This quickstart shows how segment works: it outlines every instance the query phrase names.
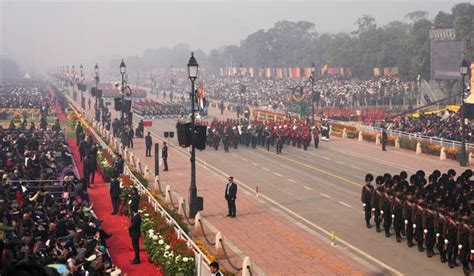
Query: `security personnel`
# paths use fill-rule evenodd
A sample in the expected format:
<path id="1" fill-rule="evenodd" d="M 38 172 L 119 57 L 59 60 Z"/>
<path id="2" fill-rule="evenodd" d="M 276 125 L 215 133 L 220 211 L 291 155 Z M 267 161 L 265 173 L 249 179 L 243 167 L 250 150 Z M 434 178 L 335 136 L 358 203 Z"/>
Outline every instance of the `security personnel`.
<path id="1" fill-rule="evenodd" d="M 372 210 L 374 213 L 374 222 L 376 226 L 376 230 L 377 232 L 381 232 L 380 228 L 380 224 L 382 220 L 380 216 L 380 210 L 382 199 L 383 193 L 383 189 L 382 185 L 383 181 L 383 177 L 379 175 L 376 179 L 376 188 L 373 194 L 372 195 L 371 202 Z"/>
<path id="2" fill-rule="evenodd" d="M 361 200 L 363 207 L 365 215 L 365 219 L 367 228 L 371 228 L 370 222 L 372 209 L 371 200 L 372 197 L 374 192 L 374 188 L 371 183 L 372 182 L 374 178 L 372 174 L 367 174 L 365 178 L 365 180 L 366 184 L 364 185 L 362 189 Z"/>

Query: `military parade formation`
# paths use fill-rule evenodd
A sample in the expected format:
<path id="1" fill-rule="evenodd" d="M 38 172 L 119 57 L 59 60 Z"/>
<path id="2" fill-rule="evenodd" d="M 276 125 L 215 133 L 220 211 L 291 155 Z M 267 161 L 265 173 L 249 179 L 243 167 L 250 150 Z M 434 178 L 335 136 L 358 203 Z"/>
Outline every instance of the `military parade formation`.
<path id="1" fill-rule="evenodd" d="M 218 151 L 221 141 L 225 152 L 229 152 L 229 148 L 238 149 L 239 144 L 246 147 L 257 148 L 257 145 L 264 147 L 269 151 L 274 147 L 277 154 L 281 154 L 284 145 L 300 148 L 307 150 L 313 141 L 313 147 L 318 148 L 320 139 L 320 135 L 322 135 L 321 140 L 329 141 L 329 122 L 325 119 L 321 124 L 317 123 L 313 125 L 306 120 L 300 120 L 288 118 L 287 120 L 281 121 L 266 120 L 229 119 L 222 121 L 215 119 L 210 123 L 204 121 L 200 123 L 208 126 L 207 141 L 207 146 L 211 147 Z"/>
<path id="2" fill-rule="evenodd" d="M 470 273 L 470 266 L 474 253 L 474 241 L 472 204 L 474 188 L 472 178 L 473 172 L 469 169 L 464 171 L 461 175 L 457 175 L 455 170 L 451 169 L 444 174 L 437 170 L 433 171 L 426 179 L 425 171 L 419 170 L 408 178 L 407 172 L 403 171 L 397 175 L 384 174 L 375 178 L 375 187 L 371 184 L 375 177 L 369 173 L 365 179 L 366 183 L 362 189 L 361 199 L 365 215 L 366 227 L 371 228 L 371 219 L 374 223 L 377 233 L 384 231 L 387 238 L 391 236 L 393 228 L 397 242 L 402 242 L 402 237 L 405 237 L 408 247 L 412 247 L 416 244 L 419 252 L 426 252 L 428 258 L 432 258 L 435 254 L 436 247 L 442 263 L 448 263 L 449 269 L 458 266 L 457 259 L 461 262 L 465 274 Z"/>

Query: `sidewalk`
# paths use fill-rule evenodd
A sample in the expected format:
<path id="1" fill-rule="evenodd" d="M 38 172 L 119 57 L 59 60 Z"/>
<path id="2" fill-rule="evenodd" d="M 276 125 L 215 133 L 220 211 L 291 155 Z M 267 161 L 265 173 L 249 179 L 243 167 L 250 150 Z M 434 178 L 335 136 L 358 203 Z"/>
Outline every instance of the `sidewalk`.
<path id="1" fill-rule="evenodd" d="M 327 240 L 323 240 L 301 228 L 285 216 L 271 208 L 269 204 L 265 203 L 243 189 L 239 190 L 237 198 L 237 218 L 227 218 L 227 204 L 224 198 L 226 177 L 214 173 L 197 163 L 197 179 L 198 195 L 204 197 L 205 209 L 202 213 L 204 219 L 210 223 L 224 235 L 224 244 L 227 239 L 254 262 L 260 268 L 268 275 L 364 275 L 374 273 L 341 251 L 331 246 Z M 168 160 L 170 171 L 160 173 L 161 182 L 170 185 L 172 190 L 187 199 L 190 180 L 190 169 L 189 154 L 184 154 L 171 145 L 169 147 L 170 155 Z M 145 157 L 145 150 L 144 139 L 134 139 L 134 155 L 139 158 L 143 164 L 148 166 L 154 176 L 154 157 Z M 231 260 L 235 265 L 240 266 L 242 259 L 233 253 Z M 220 262 L 225 266 L 229 267 L 224 259 L 220 258 Z M 211 233 L 207 228 L 208 238 L 213 240 Z M 174 195 L 173 199 L 177 204 L 178 198 Z M 158 142 L 155 136 L 153 142 Z M 208 248 L 212 247 L 205 243 Z M 228 246 L 227 251 L 231 253 Z"/>

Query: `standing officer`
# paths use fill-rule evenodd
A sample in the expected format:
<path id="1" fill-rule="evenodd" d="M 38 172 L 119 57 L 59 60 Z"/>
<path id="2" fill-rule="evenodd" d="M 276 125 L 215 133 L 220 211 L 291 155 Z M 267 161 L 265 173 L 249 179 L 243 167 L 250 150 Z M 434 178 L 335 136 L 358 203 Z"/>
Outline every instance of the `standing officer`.
<path id="1" fill-rule="evenodd" d="M 366 184 L 362 187 L 361 202 L 362 202 L 365 214 L 365 219 L 367 227 L 367 228 L 371 228 L 370 222 L 371 216 L 372 205 L 371 204 L 371 199 L 374 192 L 374 188 L 371 183 L 373 179 L 374 178 L 372 174 L 367 174 L 365 178 L 365 180 Z"/>
<path id="2" fill-rule="evenodd" d="M 118 211 L 120 203 L 120 182 L 118 178 L 114 178 L 111 183 L 110 186 L 110 193 L 112 204 L 113 210 L 111 214 L 112 215 L 116 215 Z"/>
<path id="3" fill-rule="evenodd" d="M 235 203 L 237 191 L 237 185 L 233 182 L 233 178 L 231 175 L 228 179 L 228 184 L 226 185 L 225 198 L 227 200 L 228 206 L 228 217 L 236 217 L 236 205 Z"/>
<path id="4" fill-rule="evenodd" d="M 383 126 L 382 135 L 382 140 L 381 142 L 382 146 L 382 150 L 385 151 L 386 151 L 386 145 L 388 140 L 388 136 L 386 132 L 385 126 Z"/>
<path id="5" fill-rule="evenodd" d="M 162 157 L 164 165 L 164 171 L 168 171 L 168 165 L 167 161 L 168 155 L 168 147 L 166 142 L 163 142 L 162 155 Z"/>
<path id="6" fill-rule="evenodd" d="M 423 242 L 423 225 L 425 208 L 424 207 L 424 199 L 422 194 L 418 193 L 417 197 L 417 202 L 416 207 L 414 213 L 414 220 L 416 228 L 415 233 L 416 231 L 416 236 L 415 236 L 417 243 L 419 252 L 423 252 L 424 251 Z"/>
<path id="7" fill-rule="evenodd" d="M 138 210 L 133 210 L 133 215 L 131 220 L 131 224 L 129 228 L 129 234 L 131 238 L 134 251 L 135 255 L 134 259 L 130 262 L 133 264 L 139 264 L 140 262 L 139 247 L 139 241 L 141 233 L 141 217 L 138 212 Z"/>
<path id="8" fill-rule="evenodd" d="M 146 137 L 145 136 L 146 153 L 146 157 L 151 157 L 151 150 L 153 143 L 152 136 L 151 138 L 151 134 L 149 131 Z"/>

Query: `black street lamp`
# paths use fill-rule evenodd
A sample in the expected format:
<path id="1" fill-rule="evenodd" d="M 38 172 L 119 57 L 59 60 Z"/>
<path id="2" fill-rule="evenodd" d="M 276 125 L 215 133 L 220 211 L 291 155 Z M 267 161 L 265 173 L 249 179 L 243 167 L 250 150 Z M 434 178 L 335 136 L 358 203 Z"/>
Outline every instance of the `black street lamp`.
<path id="1" fill-rule="evenodd" d="M 124 109 L 125 91 L 125 80 L 126 66 L 123 59 L 122 60 L 120 64 L 121 83 L 121 120 L 122 126 L 123 128 L 124 114 Z"/>
<path id="2" fill-rule="evenodd" d="M 75 91 L 76 80 L 76 76 L 75 65 L 72 65 L 72 80 L 73 96 L 75 101 L 77 102 L 77 95 Z"/>
<path id="3" fill-rule="evenodd" d="M 461 109 L 461 130 L 462 134 L 461 135 L 462 143 L 460 155 L 460 166 L 464 167 L 467 166 L 466 146 L 465 135 L 465 78 L 468 72 L 468 64 L 467 62 L 464 58 L 462 62 L 460 65 L 460 73 L 462 78 L 461 89 L 462 89 L 461 98 L 462 101 L 460 111 Z"/>
<path id="4" fill-rule="evenodd" d="M 199 66 L 194 56 L 194 53 L 191 53 L 191 56 L 187 65 L 188 69 L 188 75 L 192 85 L 191 94 L 192 107 L 191 124 L 191 171 L 191 181 L 189 191 L 189 214 L 190 218 L 194 218 L 197 212 L 197 200 L 196 173 L 195 150 L 195 87 L 195 82 L 198 76 Z"/>
<path id="5" fill-rule="evenodd" d="M 95 64 L 94 68 L 95 76 L 94 81 L 95 79 L 95 87 L 96 91 L 95 98 L 95 103 L 94 107 L 97 113 L 98 105 L 98 84 L 100 80 L 99 75 L 99 69 L 98 64 Z"/>
<path id="6" fill-rule="evenodd" d="M 84 75 L 83 74 L 83 66 L 84 65 L 80 64 L 80 81 L 81 85 L 80 86 L 80 90 L 79 88 L 81 95 L 81 106 L 84 110 L 85 108 L 85 99 L 84 99 L 82 83 Z"/>
<path id="7" fill-rule="evenodd" d="M 314 91 L 315 81 L 315 67 L 314 63 L 312 63 L 311 68 L 310 82 L 311 84 L 311 97 L 312 123 L 313 127 L 315 124 L 315 112 L 314 101 L 315 95 Z"/>

